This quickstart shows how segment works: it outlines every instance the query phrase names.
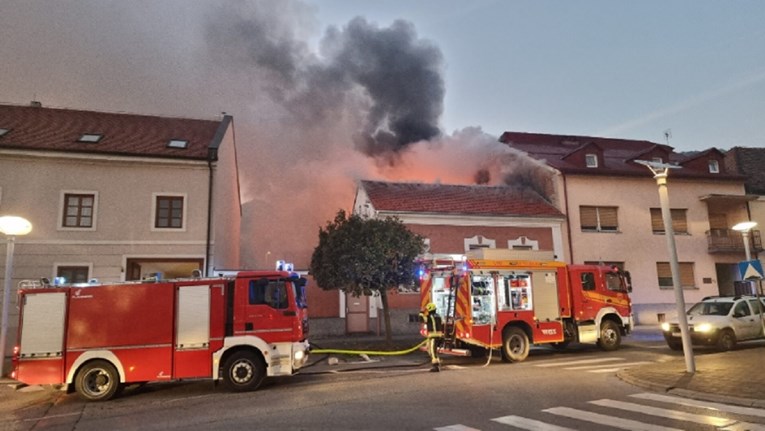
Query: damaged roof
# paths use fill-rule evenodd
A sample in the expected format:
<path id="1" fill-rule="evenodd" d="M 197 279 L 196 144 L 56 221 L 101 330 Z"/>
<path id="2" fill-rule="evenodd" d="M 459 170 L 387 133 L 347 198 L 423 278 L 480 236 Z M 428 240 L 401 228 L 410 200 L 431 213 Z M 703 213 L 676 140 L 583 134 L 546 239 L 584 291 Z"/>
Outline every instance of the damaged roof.
<path id="1" fill-rule="evenodd" d="M 417 213 L 486 216 L 565 218 L 563 214 L 536 192 L 530 189 L 511 186 L 455 185 L 413 183 L 397 183 L 373 181 L 361 181 L 360 185 L 365 191 L 375 209 L 384 212 Z"/>

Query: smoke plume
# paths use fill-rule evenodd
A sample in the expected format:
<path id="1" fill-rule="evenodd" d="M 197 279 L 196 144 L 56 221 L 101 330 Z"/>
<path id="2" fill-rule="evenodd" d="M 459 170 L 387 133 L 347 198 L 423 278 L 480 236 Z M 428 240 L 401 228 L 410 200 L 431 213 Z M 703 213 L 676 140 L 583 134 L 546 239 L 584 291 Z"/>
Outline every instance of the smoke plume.
<path id="1" fill-rule="evenodd" d="M 267 267 L 276 258 L 288 259 L 304 269 L 318 238 L 318 230 L 341 208 L 350 209 L 358 179 L 455 183 L 501 184 L 508 178 L 535 181 L 522 157 L 476 127 L 468 127 L 445 135 L 439 125 L 444 99 L 443 57 L 439 48 L 417 34 L 414 24 L 400 19 L 385 26 L 360 17 L 322 32 L 313 7 L 297 0 L 258 0 L 190 3 L 185 0 L 106 2 L 99 0 L 62 0 L 54 2 L 6 0 L 0 19 L 0 58 L 8 59 L 0 70 L 0 102 L 23 103 L 38 99 L 46 106 L 197 118 L 218 118 L 223 110 L 234 118 L 243 202 L 242 267 Z"/>

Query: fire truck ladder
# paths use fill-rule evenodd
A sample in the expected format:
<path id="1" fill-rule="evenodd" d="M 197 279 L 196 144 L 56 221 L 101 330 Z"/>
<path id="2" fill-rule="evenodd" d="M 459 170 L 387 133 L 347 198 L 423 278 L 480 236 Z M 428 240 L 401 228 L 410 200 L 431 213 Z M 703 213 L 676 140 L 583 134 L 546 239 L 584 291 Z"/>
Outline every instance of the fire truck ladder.
<path id="1" fill-rule="evenodd" d="M 458 288 L 458 281 L 457 283 L 453 274 L 449 279 L 449 292 L 447 302 L 446 312 L 444 318 L 444 348 L 454 348 L 456 343 L 456 295 Z"/>

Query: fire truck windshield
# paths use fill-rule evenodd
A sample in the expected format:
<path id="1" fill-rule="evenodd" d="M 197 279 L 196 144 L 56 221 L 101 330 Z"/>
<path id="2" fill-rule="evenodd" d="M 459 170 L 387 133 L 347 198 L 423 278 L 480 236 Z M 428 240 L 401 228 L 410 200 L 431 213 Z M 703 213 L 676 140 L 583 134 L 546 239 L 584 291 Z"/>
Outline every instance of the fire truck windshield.
<path id="1" fill-rule="evenodd" d="M 605 275 L 607 287 L 609 291 L 625 292 L 627 291 L 626 282 L 622 276 L 620 272 L 607 272 Z"/>

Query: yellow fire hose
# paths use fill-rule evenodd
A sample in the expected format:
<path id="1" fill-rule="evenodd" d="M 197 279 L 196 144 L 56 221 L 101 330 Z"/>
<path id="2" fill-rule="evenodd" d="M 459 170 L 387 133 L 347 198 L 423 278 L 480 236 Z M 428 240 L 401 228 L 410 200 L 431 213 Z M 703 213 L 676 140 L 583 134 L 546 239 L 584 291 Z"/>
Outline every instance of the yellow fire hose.
<path id="1" fill-rule="evenodd" d="M 388 356 L 403 355 L 408 354 L 418 349 L 426 343 L 427 339 L 414 346 L 406 350 L 392 351 L 376 351 L 354 350 L 332 349 L 311 349 L 309 353 L 316 354 L 338 354 L 361 355 L 365 354 L 367 355 Z"/>

